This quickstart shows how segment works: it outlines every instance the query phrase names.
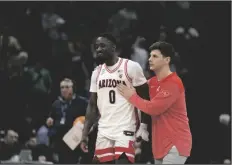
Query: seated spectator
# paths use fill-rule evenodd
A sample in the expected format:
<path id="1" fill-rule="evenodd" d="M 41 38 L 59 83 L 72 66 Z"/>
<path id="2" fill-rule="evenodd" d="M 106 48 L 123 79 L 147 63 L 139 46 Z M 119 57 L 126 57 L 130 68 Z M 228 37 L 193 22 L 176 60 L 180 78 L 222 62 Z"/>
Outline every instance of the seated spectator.
<path id="1" fill-rule="evenodd" d="M 10 160 L 14 158 L 12 157 L 19 155 L 20 151 L 20 146 L 18 142 L 18 137 L 19 139 L 18 133 L 12 130 L 8 130 L 6 136 L 5 136 L 3 141 L 0 142 L 0 160 Z"/>
<path id="2" fill-rule="evenodd" d="M 31 151 L 31 156 L 33 161 L 39 161 L 48 162 L 46 161 L 52 162 L 53 160 L 52 156 L 52 152 L 51 148 L 46 145 L 42 144 L 39 144 L 39 142 L 35 137 L 31 137 L 29 141 L 26 143 L 25 147 Z"/>

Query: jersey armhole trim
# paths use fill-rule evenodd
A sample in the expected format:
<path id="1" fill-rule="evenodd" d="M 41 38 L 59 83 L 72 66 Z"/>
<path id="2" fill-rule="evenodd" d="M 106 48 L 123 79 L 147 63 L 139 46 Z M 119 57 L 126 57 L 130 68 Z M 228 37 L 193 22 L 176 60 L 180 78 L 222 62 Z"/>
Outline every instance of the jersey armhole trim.
<path id="1" fill-rule="evenodd" d="M 128 65 L 127 64 L 129 60 L 128 59 L 125 61 L 124 68 L 126 77 L 131 84 L 132 82 L 132 78 L 129 77 L 127 69 L 128 67 L 127 68 Z"/>
<path id="2" fill-rule="evenodd" d="M 102 65 L 100 65 L 98 71 L 98 73 L 96 79 L 96 84 L 97 82 L 102 68 Z"/>

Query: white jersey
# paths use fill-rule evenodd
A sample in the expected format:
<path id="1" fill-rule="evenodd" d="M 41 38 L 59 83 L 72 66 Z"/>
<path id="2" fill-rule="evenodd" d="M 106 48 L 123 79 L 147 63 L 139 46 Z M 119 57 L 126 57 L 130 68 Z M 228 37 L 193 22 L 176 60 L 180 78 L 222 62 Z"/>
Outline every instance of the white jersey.
<path id="1" fill-rule="evenodd" d="M 136 112 L 134 106 L 128 102 L 125 98 L 121 96 L 119 92 L 117 91 L 116 86 L 118 83 L 122 83 L 126 85 L 131 85 L 135 87 L 145 84 L 147 81 L 143 73 L 142 69 L 138 63 L 127 59 L 119 58 L 118 62 L 114 65 L 109 67 L 104 64 L 99 66 L 94 70 L 92 74 L 91 81 L 90 92 L 97 92 L 97 105 L 101 116 L 99 122 L 98 131 L 102 133 L 105 136 L 110 139 L 115 139 L 121 132 L 126 131 L 130 131 L 135 132 L 136 128 Z"/>

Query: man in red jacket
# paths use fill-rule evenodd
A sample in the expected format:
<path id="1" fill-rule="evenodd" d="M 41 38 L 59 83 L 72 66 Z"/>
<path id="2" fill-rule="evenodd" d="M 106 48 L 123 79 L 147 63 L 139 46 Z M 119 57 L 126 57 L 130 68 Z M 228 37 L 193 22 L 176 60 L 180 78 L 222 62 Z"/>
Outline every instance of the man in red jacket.
<path id="1" fill-rule="evenodd" d="M 150 48 L 150 56 L 149 61 L 150 69 L 155 72 L 156 76 L 151 78 L 148 82 L 149 86 L 150 97 L 150 101 L 145 100 L 138 96 L 134 88 L 126 86 L 122 84 L 118 85 L 118 89 L 121 95 L 128 99 L 130 103 L 142 111 L 152 116 L 152 145 L 153 153 L 155 160 L 155 164 L 184 164 L 186 160 L 190 155 L 191 150 L 192 146 L 192 136 L 190 131 L 189 122 L 187 115 L 185 96 L 185 92 L 183 84 L 181 80 L 175 72 L 171 72 L 169 67 L 174 53 L 174 50 L 171 44 L 164 42 L 155 42 Z"/>

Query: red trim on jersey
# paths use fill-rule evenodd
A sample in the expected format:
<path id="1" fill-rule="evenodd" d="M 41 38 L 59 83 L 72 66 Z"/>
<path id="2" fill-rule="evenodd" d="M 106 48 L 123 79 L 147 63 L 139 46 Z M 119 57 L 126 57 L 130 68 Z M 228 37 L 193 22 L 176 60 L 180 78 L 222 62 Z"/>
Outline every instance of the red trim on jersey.
<path id="1" fill-rule="evenodd" d="M 124 64 L 124 68 L 126 77 L 130 83 L 132 83 L 132 79 L 129 77 L 127 69 L 127 67 L 128 69 L 127 64 L 129 60 L 127 59 Z"/>
<path id="2" fill-rule="evenodd" d="M 112 73 L 119 69 L 119 68 L 121 65 L 123 61 L 123 59 L 122 58 L 118 59 L 120 60 L 118 65 L 115 69 L 111 70 L 108 69 L 106 65 L 107 64 L 104 64 L 106 69 L 109 73 Z"/>
<path id="3" fill-rule="evenodd" d="M 102 65 L 100 65 L 99 68 L 98 73 L 96 79 L 96 83 L 98 81 L 98 77 L 99 77 L 101 71 Z"/>
<path id="4" fill-rule="evenodd" d="M 135 156 L 135 149 L 133 145 L 134 145 L 134 141 L 129 141 L 129 143 L 128 148 L 124 147 L 117 147 L 116 145 L 115 149 L 115 153 L 118 152 L 123 152 L 120 154 L 115 154 L 115 159 L 118 159 L 122 153 L 134 155 L 132 156 Z M 127 156 L 128 160 L 133 163 L 134 163 L 134 157 L 132 157 L 128 155 Z"/>
<path id="5" fill-rule="evenodd" d="M 95 155 L 97 158 L 99 162 L 104 162 L 113 161 L 115 158 L 114 152 L 114 148 L 110 147 L 111 148 L 99 149 L 95 150 Z M 110 153 L 114 155 L 108 155 L 100 157 L 98 156 L 105 154 L 106 154 Z"/>
<path id="6" fill-rule="evenodd" d="M 96 149 L 95 151 L 95 155 L 100 155 L 108 153 L 114 153 L 114 148 L 110 147 L 111 148 L 100 149 Z"/>
<path id="7" fill-rule="evenodd" d="M 130 140 L 128 144 L 128 145 L 127 149 L 126 147 L 122 147 L 116 146 L 115 148 L 115 152 L 124 152 L 130 154 L 135 155 L 134 141 L 132 141 Z"/>
<path id="8" fill-rule="evenodd" d="M 120 147 L 115 147 L 115 152 L 119 152 L 126 153 L 130 154 L 135 155 L 135 151 L 134 148 L 130 148 Z M 120 153 L 120 155 L 121 155 L 121 154 Z"/>

